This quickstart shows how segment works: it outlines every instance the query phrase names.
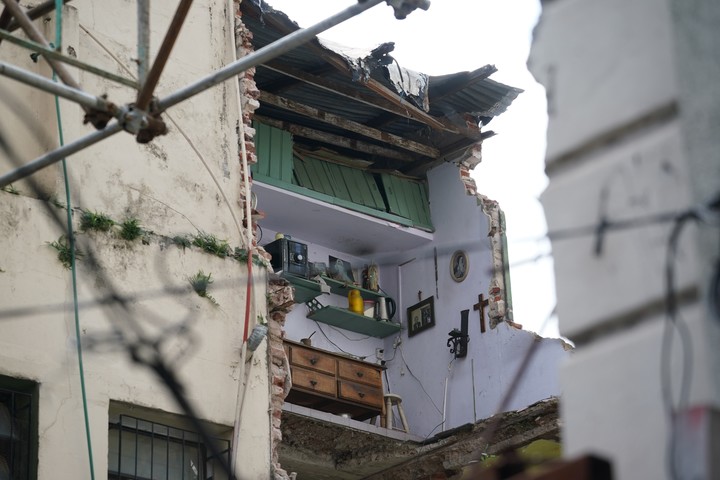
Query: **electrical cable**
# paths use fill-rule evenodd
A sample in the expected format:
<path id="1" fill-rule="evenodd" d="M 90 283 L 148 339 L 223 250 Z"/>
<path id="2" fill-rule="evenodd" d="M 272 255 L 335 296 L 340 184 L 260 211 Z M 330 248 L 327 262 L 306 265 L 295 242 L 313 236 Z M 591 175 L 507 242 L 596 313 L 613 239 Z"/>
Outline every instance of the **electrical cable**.
<path id="1" fill-rule="evenodd" d="M 333 330 L 334 331 L 346 338 L 347 340 L 352 341 L 363 341 L 368 339 L 371 338 L 369 335 L 354 339 L 355 338 L 350 338 L 349 336 L 342 332 L 342 329 L 337 328 L 333 326 L 330 326 Z"/>
<path id="2" fill-rule="evenodd" d="M 662 337 L 660 362 L 661 386 L 663 401 L 668 417 L 670 433 L 667 442 L 667 453 L 666 457 L 669 476 L 673 479 L 680 479 L 676 461 L 677 451 L 676 438 L 676 418 L 677 412 L 688 406 L 689 400 L 693 356 L 690 332 L 686 323 L 679 318 L 675 286 L 675 262 L 679 238 L 686 224 L 692 220 L 698 220 L 697 213 L 690 211 L 676 219 L 668 241 L 665 270 L 666 298 L 666 313 Z M 673 334 L 676 329 L 680 335 L 683 363 L 681 377 L 680 397 L 676 408 L 672 396 L 672 354 Z"/>
<path id="3" fill-rule="evenodd" d="M 73 229 L 71 195 L 67 163 L 64 157 L 61 161 L 66 196 L 67 230 L 67 235 L 71 258 L 71 273 L 76 344 L 83 411 L 90 475 L 91 480 L 95 480 L 94 463 L 90 427 L 84 370 L 78 296 L 75 238 Z M 62 38 L 62 10 L 63 4 L 62 0 L 55 0 L 56 25 L 55 46 L 61 52 Z M 58 128 L 59 143 L 61 147 L 65 144 L 59 100 L 56 94 L 55 99 L 55 105 Z M 57 81 L 57 75 L 53 71 L 53 80 Z"/>
<path id="4" fill-rule="evenodd" d="M 438 413 L 442 415 L 442 411 L 438 408 L 436 404 L 420 380 L 412 371 L 405 359 L 401 344 L 398 348 L 400 352 L 403 363 L 412 377 L 416 380 L 425 394 L 431 402 L 434 407 L 438 412 Z"/>
<path id="5" fill-rule="evenodd" d="M 321 332 L 321 333 L 330 344 L 331 344 L 341 352 L 346 354 L 348 355 L 355 356 L 357 356 L 353 354 L 349 352 L 348 352 L 340 347 L 330 339 L 322 328 L 319 322 L 315 320 L 314 321 L 318 328 Z M 366 358 L 364 357 L 357 357 L 360 358 Z"/>

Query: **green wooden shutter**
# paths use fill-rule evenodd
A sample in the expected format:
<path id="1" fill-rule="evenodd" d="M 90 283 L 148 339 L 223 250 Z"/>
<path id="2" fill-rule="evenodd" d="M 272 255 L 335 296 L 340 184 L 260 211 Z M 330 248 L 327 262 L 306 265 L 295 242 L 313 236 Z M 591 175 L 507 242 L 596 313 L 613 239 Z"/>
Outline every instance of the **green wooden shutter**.
<path id="1" fill-rule="evenodd" d="M 284 182 L 291 183 L 293 178 L 292 141 L 292 135 L 288 132 L 256 122 L 253 127 L 256 129 L 255 140 L 257 163 L 252 166 L 253 175 L 257 175 L 272 178 Z"/>

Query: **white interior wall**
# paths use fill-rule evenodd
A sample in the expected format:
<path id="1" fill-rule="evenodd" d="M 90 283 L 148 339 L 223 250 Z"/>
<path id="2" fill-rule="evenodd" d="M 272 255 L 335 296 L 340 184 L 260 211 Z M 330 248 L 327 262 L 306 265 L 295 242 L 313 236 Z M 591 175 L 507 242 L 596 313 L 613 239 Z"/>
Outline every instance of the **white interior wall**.
<path id="1" fill-rule="evenodd" d="M 408 338 L 406 308 L 418 302 L 418 290 L 422 299 L 436 295 L 433 247 L 408 252 L 405 260 L 416 259 L 400 267 L 402 300 L 400 307 L 403 330 L 400 336 L 401 343 L 396 352 L 392 347 L 394 336 L 386 340 L 386 358 L 393 358 L 388 364 L 389 389 L 400 395 L 413 433 L 426 436 L 492 415 L 530 343 L 536 337 L 532 333 L 518 330 L 503 323 L 491 331 L 486 319 L 487 332 L 481 335 L 479 312 L 472 309 L 482 292 L 487 299 L 493 259 L 488 234 L 488 220 L 474 197 L 467 195 L 456 165 L 444 164 L 430 171 L 428 176 L 432 217 L 436 229 L 434 243 L 438 251 L 438 273 L 437 296 L 434 300 L 436 326 Z M 509 409 L 521 408 L 541 399 L 559 394 L 557 366 L 567 354 L 560 340 L 544 340 Z M 469 309 L 469 343 L 467 357 L 455 361 L 446 344 L 449 332 L 454 328 L 460 328 L 460 310 Z M 450 257 L 456 249 L 466 250 L 469 257 L 469 274 L 463 282 L 457 283 L 450 276 Z M 443 408 L 447 419 L 443 427 Z M 444 393 L 447 377 L 447 399 Z"/>

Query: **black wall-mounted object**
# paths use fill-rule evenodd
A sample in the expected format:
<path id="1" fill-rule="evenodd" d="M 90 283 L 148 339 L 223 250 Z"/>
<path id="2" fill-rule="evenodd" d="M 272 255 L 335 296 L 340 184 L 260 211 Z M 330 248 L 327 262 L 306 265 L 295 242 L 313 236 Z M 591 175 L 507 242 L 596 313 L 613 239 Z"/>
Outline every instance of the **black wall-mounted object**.
<path id="1" fill-rule="evenodd" d="M 275 272 L 282 272 L 305 278 L 309 278 L 309 266 L 307 256 L 307 245 L 302 243 L 285 238 L 281 238 L 264 246 L 265 250 L 272 255 L 271 264 Z"/>
<path id="2" fill-rule="evenodd" d="M 454 354 L 455 358 L 463 358 L 467 356 L 467 345 L 469 341 L 468 328 L 468 322 L 469 310 L 463 310 L 461 313 L 461 327 L 459 331 L 457 328 L 449 332 L 449 338 L 447 341 L 447 346 L 450 347 L 450 353 Z"/>

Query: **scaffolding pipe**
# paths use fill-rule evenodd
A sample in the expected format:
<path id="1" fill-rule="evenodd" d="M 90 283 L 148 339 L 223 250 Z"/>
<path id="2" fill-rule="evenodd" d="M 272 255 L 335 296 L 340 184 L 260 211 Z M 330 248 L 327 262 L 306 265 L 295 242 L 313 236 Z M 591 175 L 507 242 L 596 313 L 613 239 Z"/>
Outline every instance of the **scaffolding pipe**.
<path id="1" fill-rule="evenodd" d="M 140 83 L 141 89 L 138 95 L 136 105 L 139 110 L 146 110 L 149 105 L 161 74 L 164 68 L 190 8 L 193 0 L 181 0 L 164 38 L 154 62 L 147 75 L 147 79 Z"/>
<path id="2" fill-rule="evenodd" d="M 56 0 L 48 0 L 43 3 L 27 10 L 26 15 L 32 20 L 34 20 L 50 13 L 54 11 L 56 7 Z M 7 30 L 11 32 L 21 27 L 16 20 L 11 20 L 7 26 Z M 63 4 L 70 3 L 71 0 L 63 0 Z"/>
<path id="3" fill-rule="evenodd" d="M 115 107 L 109 102 L 99 97 L 87 93 L 81 90 L 53 81 L 42 76 L 16 67 L 7 63 L 0 61 L 0 75 L 10 78 L 47 92 L 75 102 L 87 108 L 99 110 L 110 113 L 115 113 Z"/>
<path id="4" fill-rule="evenodd" d="M 141 87 L 145 83 L 147 75 L 149 63 L 150 37 L 150 0 L 137 0 L 137 19 L 138 17 L 137 34 L 138 76 L 138 82 Z"/>
<path id="5" fill-rule="evenodd" d="M 0 29 L 0 40 L 6 40 L 11 43 L 35 52 L 40 53 L 45 57 L 49 57 L 68 64 L 86 71 L 90 73 L 126 86 L 137 89 L 139 84 L 134 80 L 123 77 L 103 70 L 71 57 L 66 56 L 52 49 L 43 46 L 34 42 L 13 36 L 9 31 Z"/>
<path id="6" fill-rule="evenodd" d="M 0 188 L 4 188 L 12 183 L 28 176 L 81 150 L 115 134 L 123 129 L 122 125 L 118 121 L 109 125 L 102 130 L 96 131 L 88 135 L 55 150 L 47 153 L 39 157 L 33 161 L 8 173 L 0 177 Z"/>
<path id="7" fill-rule="evenodd" d="M 35 26 L 25 12 L 19 5 L 16 0 L 3 0 L 7 9 L 13 16 L 17 22 L 29 38 L 47 48 L 51 48 L 44 36 Z M 46 58 L 46 60 L 57 74 L 60 79 L 68 86 L 80 89 L 80 85 L 65 68 L 63 64 L 56 61 L 50 58 Z"/>
<path id="8" fill-rule="evenodd" d="M 183 88 L 159 101 L 158 106 L 161 112 L 240 73 L 281 55 L 293 49 L 310 40 L 318 34 L 343 22 L 363 12 L 385 0 L 368 0 L 364 2 L 355 4 L 344 10 L 308 28 L 295 31 L 256 51 Z"/>

